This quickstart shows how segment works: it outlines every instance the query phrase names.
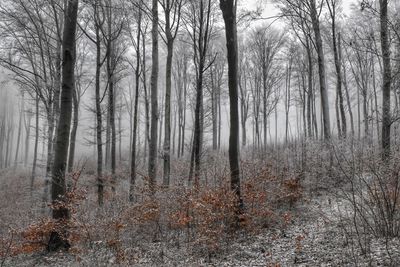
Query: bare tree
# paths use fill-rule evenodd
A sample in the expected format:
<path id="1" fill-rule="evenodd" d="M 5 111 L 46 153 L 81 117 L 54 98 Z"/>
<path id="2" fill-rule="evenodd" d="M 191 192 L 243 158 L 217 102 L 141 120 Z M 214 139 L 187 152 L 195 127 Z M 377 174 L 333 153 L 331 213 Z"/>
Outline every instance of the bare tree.
<path id="1" fill-rule="evenodd" d="M 202 0 L 197 2 L 190 2 L 188 5 L 188 12 L 185 26 L 192 42 L 194 55 L 193 57 L 196 73 L 196 94 L 194 119 L 193 140 L 189 181 L 192 182 L 193 174 L 195 178 L 194 181 L 195 185 L 199 184 L 201 165 L 201 160 L 204 122 L 203 99 L 203 82 L 204 74 L 213 62 L 207 62 L 207 54 L 211 38 L 213 18 L 213 12 L 214 4 L 212 0 Z"/>
<path id="2" fill-rule="evenodd" d="M 322 39 L 320 29 L 320 24 L 318 14 L 321 13 L 317 11 L 316 0 L 309 0 L 309 9 L 315 36 L 315 42 L 317 53 L 318 58 L 319 78 L 322 111 L 323 115 L 323 124 L 324 136 L 325 140 L 329 140 L 331 137 L 330 125 L 329 104 L 326 82 L 325 60 Z"/>
<path id="3" fill-rule="evenodd" d="M 152 11 L 151 15 L 152 21 L 152 67 L 150 87 L 151 87 L 151 127 L 150 131 L 149 152 L 148 171 L 150 182 L 150 191 L 153 195 L 155 191 L 156 180 L 157 174 L 157 157 L 158 115 L 158 76 L 159 68 L 158 35 L 158 25 L 159 21 L 158 14 L 158 0 L 152 0 Z"/>
<path id="4" fill-rule="evenodd" d="M 164 40 L 167 46 L 166 73 L 165 107 L 165 113 L 164 148 L 164 153 L 163 186 L 169 186 L 170 180 L 171 135 L 171 94 L 172 72 L 172 62 L 174 51 L 174 42 L 178 32 L 180 26 L 181 18 L 181 9 L 183 4 L 183 0 L 159 0 L 165 16 L 165 26 L 164 30 L 165 36 Z"/>
<path id="5" fill-rule="evenodd" d="M 72 112 L 73 93 L 75 85 L 74 69 L 75 65 L 76 43 L 76 29 L 79 0 L 69 0 L 65 16 L 62 51 L 63 58 L 62 71 L 62 83 L 61 102 L 59 122 L 57 130 L 57 135 L 55 149 L 55 157 L 52 174 L 52 188 L 51 193 L 53 205 L 53 218 L 60 221 L 67 220 L 69 216 L 67 206 L 59 204 L 65 201 L 66 188 L 65 179 L 65 174 L 67 162 L 69 140 Z M 48 251 L 55 251 L 61 248 L 69 248 L 69 244 L 67 239 L 60 232 L 53 231 L 49 240 L 48 247 Z"/>
<path id="6" fill-rule="evenodd" d="M 239 106 L 238 101 L 239 97 L 238 88 L 238 52 L 237 29 L 236 13 L 237 9 L 236 0 L 220 0 L 220 7 L 222 11 L 225 24 L 225 28 L 227 48 L 229 87 L 230 111 L 230 126 L 229 149 L 229 156 L 231 179 L 231 188 L 236 194 L 238 203 L 237 205 L 239 209 L 243 208 L 240 187 L 240 177 L 239 150 L 240 148 L 239 131 L 240 126 L 239 121 Z M 239 216 L 237 221 L 239 224 Z"/>
<path id="7" fill-rule="evenodd" d="M 388 26 L 388 0 L 379 0 L 380 8 L 380 28 L 381 44 L 381 48 L 383 59 L 383 71 L 382 94 L 382 155 L 383 159 L 387 159 L 390 155 L 390 144 L 391 118 L 390 112 L 391 110 L 391 74 L 390 51 L 389 37 Z"/>
<path id="8" fill-rule="evenodd" d="M 331 19 L 331 27 L 332 35 L 333 51 L 335 64 L 335 68 L 337 80 L 336 85 L 337 94 L 338 98 L 341 122 L 341 128 L 340 126 L 339 136 L 346 138 L 347 130 L 347 126 L 345 113 L 343 101 L 342 84 L 341 61 L 340 55 L 338 47 L 338 42 L 340 45 L 340 32 L 338 35 L 336 34 L 337 26 L 336 24 L 337 10 L 339 4 L 339 0 L 326 0 L 330 15 Z"/>

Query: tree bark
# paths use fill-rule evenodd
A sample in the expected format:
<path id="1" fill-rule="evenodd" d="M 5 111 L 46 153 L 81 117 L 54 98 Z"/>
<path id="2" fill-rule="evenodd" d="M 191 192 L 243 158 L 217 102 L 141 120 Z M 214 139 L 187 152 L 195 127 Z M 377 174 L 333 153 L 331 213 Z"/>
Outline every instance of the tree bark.
<path id="1" fill-rule="evenodd" d="M 132 139 L 131 144 L 132 142 L 131 157 L 131 171 L 129 195 L 129 201 L 132 202 L 134 201 L 134 188 L 136 180 L 136 150 L 137 140 L 138 122 L 139 124 L 138 117 L 139 93 L 140 67 L 141 55 L 140 51 L 141 47 L 140 48 L 141 39 L 140 41 L 141 33 L 141 29 L 142 13 L 143 12 L 139 11 L 138 18 L 138 30 L 136 42 L 137 45 L 136 50 L 136 54 L 135 85 L 135 94 L 133 120 L 133 128 Z"/>
<path id="2" fill-rule="evenodd" d="M 28 117 L 27 121 L 25 120 L 25 143 L 24 162 L 24 166 L 26 167 L 28 163 L 29 150 L 30 146 L 30 140 L 31 124 L 32 116 L 31 111 L 28 111 Z M 26 120 L 26 116 L 24 114 L 24 120 L 25 118 Z"/>
<path id="3" fill-rule="evenodd" d="M 324 138 L 327 142 L 331 137 L 330 124 L 329 103 L 325 77 L 326 77 L 323 46 L 322 41 L 319 22 L 318 14 L 315 0 L 310 0 L 310 10 L 313 28 L 314 29 L 316 48 L 318 57 L 319 77 L 320 88 L 321 100 L 322 111 L 323 117 L 323 128 Z"/>
<path id="4" fill-rule="evenodd" d="M 389 158 L 390 154 L 390 142 L 391 120 L 391 114 L 390 116 L 391 108 L 391 77 L 390 48 L 388 26 L 388 0 L 380 0 L 380 27 L 381 47 L 383 62 L 383 71 L 382 94 L 382 158 L 385 160 Z"/>
<path id="5" fill-rule="evenodd" d="M 69 155 L 68 162 L 68 171 L 70 174 L 73 170 L 74 164 L 75 148 L 77 131 L 79 120 L 79 106 L 78 95 L 77 97 L 78 92 L 74 89 L 73 96 L 73 121 L 72 128 L 70 136 Z"/>
<path id="6" fill-rule="evenodd" d="M 22 122 L 24 110 L 24 100 L 23 95 L 22 93 L 21 109 L 20 107 L 19 116 L 18 130 L 17 137 L 16 148 L 14 162 L 14 169 L 16 169 L 18 163 L 18 159 L 19 155 L 20 145 L 22 129 Z"/>
<path id="7" fill-rule="evenodd" d="M 39 96 L 36 96 L 35 105 L 35 137 L 34 150 L 32 168 L 31 178 L 30 185 L 30 189 L 32 195 L 33 190 L 35 175 L 36 177 L 37 158 L 38 151 L 39 135 Z"/>
<path id="8" fill-rule="evenodd" d="M 237 206 L 240 211 L 243 207 L 243 204 L 241 196 L 240 179 L 240 164 L 239 151 L 240 147 L 239 130 L 240 125 L 239 120 L 238 93 L 238 53 L 237 36 L 236 13 L 236 0 L 220 0 L 220 7 L 222 11 L 225 24 L 226 42 L 227 48 L 228 70 L 229 99 L 230 101 L 230 126 L 229 149 L 229 156 L 231 179 L 231 188 L 237 197 Z"/>
<path id="9" fill-rule="evenodd" d="M 55 156 L 52 173 L 52 187 L 51 194 L 53 204 L 64 203 L 61 206 L 57 205 L 53 208 L 52 214 L 54 219 L 60 221 L 67 220 L 69 216 L 65 201 L 66 188 L 65 179 L 65 173 L 67 161 L 69 140 L 72 112 L 72 101 L 75 84 L 74 69 L 75 64 L 76 36 L 76 31 L 78 7 L 79 0 L 69 0 L 64 24 L 63 42 L 62 53 L 63 57 L 62 72 L 62 82 L 61 103 L 59 120 L 55 150 Z M 56 232 L 52 232 L 48 245 L 48 251 L 55 251 L 62 248 L 68 249 L 70 245 L 62 233 Z"/>
<path id="10" fill-rule="evenodd" d="M 97 157 L 97 188 L 98 202 L 99 206 L 102 206 L 104 202 L 103 198 L 104 192 L 103 169 L 103 153 L 102 130 L 102 116 L 101 101 L 100 84 L 101 68 L 103 64 L 101 57 L 101 48 L 100 25 L 99 16 L 98 12 L 98 8 L 96 4 L 94 4 L 95 30 L 96 40 L 95 39 L 96 53 L 96 62 L 95 85 L 95 95 L 96 117 L 96 123 Z"/>
<path id="11" fill-rule="evenodd" d="M 152 61 L 151 86 L 151 126 L 150 133 L 149 152 L 148 171 L 150 182 L 149 180 L 149 185 L 150 193 L 153 194 L 155 193 L 155 189 L 157 173 L 157 156 L 158 114 L 158 74 L 159 70 L 158 45 L 158 0 L 152 0 Z"/>
<path id="12" fill-rule="evenodd" d="M 167 51 L 166 74 L 166 80 L 165 103 L 165 112 L 164 117 L 165 115 L 164 132 L 164 158 L 163 181 L 163 186 L 169 186 L 170 182 L 170 160 L 171 154 L 170 156 L 171 150 L 171 92 L 172 72 L 172 68 L 173 44 L 174 40 L 170 31 L 169 14 L 170 13 L 166 13 L 166 19 L 167 23 L 165 28 L 167 37 Z"/>

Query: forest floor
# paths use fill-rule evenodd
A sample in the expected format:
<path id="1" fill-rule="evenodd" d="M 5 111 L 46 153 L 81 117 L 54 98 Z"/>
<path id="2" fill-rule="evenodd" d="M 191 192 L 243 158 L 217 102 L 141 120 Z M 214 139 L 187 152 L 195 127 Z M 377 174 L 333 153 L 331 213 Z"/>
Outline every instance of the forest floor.
<path id="1" fill-rule="evenodd" d="M 284 229 L 278 227 L 265 229 L 250 237 L 246 232 L 241 234 L 230 243 L 225 244 L 216 255 L 202 255 L 198 253 L 194 253 L 186 246 L 167 248 L 161 243 L 153 242 L 145 242 L 139 248 L 135 249 L 137 260 L 134 266 L 400 266 L 400 239 L 386 240 L 380 240 L 373 238 L 364 241 L 369 247 L 369 252 L 363 255 L 357 243 L 357 236 L 348 232 L 341 219 L 346 208 L 346 204 L 338 199 L 337 194 L 321 191 L 312 197 L 305 197 L 294 207 L 291 223 Z M 79 262 L 76 256 L 63 253 L 50 254 L 44 253 L 9 257 L 0 262 L 0 266 L 116 266 L 115 253 L 100 245 L 87 251 L 83 255 L 79 255 Z"/>

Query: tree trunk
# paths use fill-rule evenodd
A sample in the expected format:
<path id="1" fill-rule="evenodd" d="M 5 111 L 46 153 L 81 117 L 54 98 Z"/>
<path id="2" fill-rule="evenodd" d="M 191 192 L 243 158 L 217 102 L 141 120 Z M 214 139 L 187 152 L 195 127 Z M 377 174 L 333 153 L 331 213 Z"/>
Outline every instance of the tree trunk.
<path id="1" fill-rule="evenodd" d="M 307 125 L 309 138 L 313 138 L 312 115 L 313 94 L 313 66 L 311 50 L 309 40 L 308 38 L 306 41 L 307 46 L 306 46 L 308 65 L 308 92 L 307 97 L 308 95 L 307 108 L 307 120 L 308 124 Z"/>
<path id="2" fill-rule="evenodd" d="M 334 46 L 335 67 L 337 76 L 337 83 L 336 87 L 339 100 L 339 106 L 341 121 L 341 137 L 346 138 L 347 134 L 347 125 L 345 112 L 344 108 L 344 104 L 342 88 L 342 83 L 341 62 L 341 36 L 339 32 L 338 36 L 337 45 L 336 44 L 336 28 L 334 23 L 333 21 L 332 32 L 333 32 Z"/>
<path id="3" fill-rule="evenodd" d="M 165 115 L 164 113 L 165 118 L 164 139 L 164 158 L 163 181 L 163 186 L 169 186 L 170 182 L 170 170 L 171 136 L 171 98 L 172 66 L 173 46 L 174 40 L 170 31 L 169 14 L 168 12 L 166 15 L 166 27 L 165 27 L 167 38 L 167 51 L 166 74 L 166 80 L 165 103 Z"/>
<path id="4" fill-rule="evenodd" d="M 349 90 L 347 82 L 346 71 L 345 67 L 342 63 L 343 73 L 343 84 L 345 89 L 346 97 L 346 101 L 349 114 L 350 118 L 351 135 L 352 137 L 353 138 L 355 134 L 354 120 L 353 115 L 351 103 L 350 99 Z"/>
<path id="5" fill-rule="evenodd" d="M 318 57 L 319 77 L 320 88 L 321 100 L 322 111 L 323 117 L 323 128 L 324 138 L 327 142 L 331 137 L 330 124 L 329 105 L 328 94 L 326 85 L 325 74 L 326 76 L 325 69 L 324 54 L 319 22 L 318 14 L 316 6 L 315 0 L 310 0 L 310 6 L 311 10 L 310 10 L 313 27 L 315 35 L 316 48 Z"/>
<path id="6" fill-rule="evenodd" d="M 19 154 L 21 137 L 22 129 L 22 121 L 24 110 L 24 99 L 22 94 L 22 96 L 21 107 L 19 113 L 19 119 L 18 128 L 17 139 L 15 155 L 14 162 L 14 169 L 16 169 L 18 162 L 18 158 Z"/>
<path id="7" fill-rule="evenodd" d="M 141 56 L 140 51 L 141 23 L 142 19 L 142 13 L 143 12 L 139 11 L 138 18 L 138 30 L 136 43 L 137 43 L 136 51 L 136 55 L 135 84 L 135 94 L 133 120 L 133 128 L 132 139 L 131 144 L 132 142 L 131 159 L 131 171 L 129 195 L 129 201 L 132 202 L 134 201 L 134 188 L 136 180 L 136 152 L 138 123 L 139 123 L 138 118 L 139 93 L 140 67 L 140 60 Z"/>
<path id="8" fill-rule="evenodd" d="M 25 145 L 24 162 L 24 166 L 27 167 L 28 161 L 29 152 L 30 144 L 30 140 L 31 124 L 32 116 L 31 111 L 29 111 L 28 116 L 27 125 L 25 120 L 25 131 L 26 129 L 25 136 Z M 26 118 L 26 116 L 23 117 Z"/>
<path id="9" fill-rule="evenodd" d="M 214 77 L 214 74 L 215 70 L 213 70 L 212 65 L 210 69 L 211 87 L 211 104 L 212 124 L 212 147 L 214 151 L 218 149 L 218 112 L 217 95 Z"/>
<path id="10" fill-rule="evenodd" d="M 243 208 L 243 204 L 241 196 L 240 179 L 240 164 L 239 151 L 240 147 L 239 132 L 239 118 L 238 95 L 238 53 L 237 36 L 236 13 L 236 0 L 220 0 L 220 7 L 222 11 L 225 24 L 226 40 L 227 49 L 228 69 L 229 101 L 230 99 L 230 126 L 229 149 L 229 156 L 231 179 L 231 188 L 235 193 L 237 197 L 237 205 L 239 212 Z M 239 224 L 239 216 L 237 219 Z"/>
<path id="11" fill-rule="evenodd" d="M 97 21 L 96 22 L 95 30 L 96 36 L 96 63 L 95 86 L 95 94 L 96 116 L 96 122 L 97 156 L 97 185 L 98 203 L 101 207 L 104 203 L 103 198 L 104 193 L 103 168 L 103 154 L 102 131 L 102 114 L 101 103 L 100 80 L 102 63 L 101 54 L 101 44 L 100 29 Z M 98 14 L 97 5 L 94 5 L 94 16 L 98 21 Z"/>
<path id="12" fill-rule="evenodd" d="M 381 48 L 383 60 L 383 71 L 382 94 L 382 158 L 385 160 L 389 158 L 390 154 L 390 142 L 391 118 L 390 112 L 391 112 L 390 104 L 391 98 L 391 80 L 390 45 L 389 41 L 388 20 L 388 0 L 380 0 L 380 26 L 381 44 Z"/>
<path id="13" fill-rule="evenodd" d="M 57 135 L 55 149 L 55 156 L 52 173 L 52 188 L 51 193 L 53 205 L 60 202 L 64 205 L 53 207 L 53 220 L 63 221 L 68 219 L 69 213 L 65 201 L 66 188 L 65 179 L 65 173 L 67 161 L 69 140 L 72 111 L 72 101 L 75 84 L 74 69 L 75 64 L 76 36 L 76 30 L 78 7 L 78 0 L 69 0 L 65 20 L 63 39 L 63 53 L 62 83 L 61 102 L 59 122 L 57 130 Z M 53 231 L 51 234 L 48 246 L 48 251 L 55 251 L 61 248 L 69 249 L 69 242 L 62 233 Z M 65 233 L 67 229 L 62 229 Z"/>
<path id="14" fill-rule="evenodd" d="M 68 165 L 68 171 L 70 174 L 73 170 L 74 164 L 75 148 L 77 131 L 79 120 L 79 106 L 78 95 L 77 97 L 78 92 L 74 89 L 73 96 L 73 121 L 71 133 L 70 138 L 69 152 Z"/>
<path id="15" fill-rule="evenodd" d="M 144 94 L 145 116 L 145 133 L 144 154 L 145 160 L 146 162 L 147 154 L 147 149 L 149 145 L 150 141 L 150 135 L 149 137 L 150 131 L 150 106 L 147 87 L 146 62 L 146 33 L 142 31 L 142 66 L 141 66 L 143 71 L 142 78 L 143 88 Z"/>
<path id="16" fill-rule="evenodd" d="M 158 73 L 159 69 L 158 48 L 158 0 L 152 0 L 152 62 L 151 85 L 151 127 L 150 131 L 149 154 L 148 171 L 150 182 L 149 180 L 149 185 L 150 193 L 153 194 L 155 193 L 155 189 L 157 173 L 157 139 L 158 131 Z"/>
<path id="17" fill-rule="evenodd" d="M 111 164 L 111 174 L 112 178 L 111 185 L 112 191 L 115 192 L 116 180 L 115 182 L 116 176 L 115 178 L 116 164 L 116 135 L 115 114 L 115 103 L 114 96 L 115 98 L 114 85 L 114 73 L 113 75 L 114 69 L 114 62 L 111 62 L 111 68 L 109 71 L 109 119 L 111 134 L 110 146 L 111 146 L 110 156 Z M 113 57 L 109 60 L 113 61 Z M 111 48 L 112 51 L 115 48 Z"/>
<path id="18" fill-rule="evenodd" d="M 32 167 L 31 180 L 30 185 L 31 193 L 32 195 L 33 190 L 35 175 L 36 177 L 37 158 L 38 153 L 39 135 L 39 96 L 36 96 L 35 105 L 36 109 L 35 110 L 35 138 L 34 151 Z"/>

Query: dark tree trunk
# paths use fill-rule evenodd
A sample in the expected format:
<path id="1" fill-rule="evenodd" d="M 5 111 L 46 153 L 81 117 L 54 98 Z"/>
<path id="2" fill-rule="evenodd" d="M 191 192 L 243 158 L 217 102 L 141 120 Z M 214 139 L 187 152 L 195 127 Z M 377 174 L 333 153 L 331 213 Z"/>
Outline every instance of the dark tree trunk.
<path id="1" fill-rule="evenodd" d="M 108 71 L 109 77 L 109 93 L 108 91 L 109 101 L 108 105 L 109 111 L 109 124 L 111 141 L 110 144 L 110 152 L 111 170 L 111 174 L 112 178 L 111 185 L 112 191 L 115 192 L 115 188 L 116 180 L 115 182 L 116 158 L 116 137 L 115 114 L 115 103 L 114 96 L 115 98 L 114 85 L 114 73 L 113 75 L 114 62 L 109 62 L 110 67 Z M 113 57 L 111 57 L 109 61 L 113 61 Z M 115 48 L 111 47 L 111 51 Z"/>
<path id="2" fill-rule="evenodd" d="M 335 67 L 337 76 L 337 83 L 336 87 L 339 100 L 339 106 L 341 121 L 341 137 L 346 138 L 347 134 L 347 124 L 344 106 L 343 94 L 342 85 L 341 61 L 341 37 L 340 33 L 338 34 L 337 39 L 337 45 L 336 42 L 336 28 L 334 24 L 336 22 L 333 22 L 332 31 L 333 32 L 334 46 Z"/>
<path id="3" fill-rule="evenodd" d="M 383 71 L 382 94 L 382 157 L 384 160 L 390 157 L 390 140 L 391 120 L 391 116 L 390 114 L 391 110 L 390 105 L 391 107 L 391 77 L 390 48 L 388 26 L 388 0 L 380 0 L 380 24 L 381 46 L 382 53 L 383 59 Z"/>
<path id="4" fill-rule="evenodd" d="M 74 69 L 75 64 L 76 36 L 76 30 L 78 7 L 78 0 L 69 0 L 65 20 L 62 52 L 63 56 L 62 73 L 62 82 L 61 103 L 60 112 L 55 149 L 55 156 L 52 173 L 52 188 L 51 193 L 53 205 L 59 202 L 65 202 L 66 187 L 65 180 L 65 174 L 67 161 L 72 110 L 73 93 L 75 84 Z M 55 251 L 61 248 L 69 248 L 68 240 L 64 237 L 63 233 L 57 232 L 52 232 L 48 245 L 48 251 Z M 69 215 L 68 210 L 64 203 L 64 205 L 53 207 L 53 219 L 60 221 L 64 221 L 68 219 Z M 66 232 L 67 229 L 61 229 Z"/>
<path id="5" fill-rule="evenodd" d="M 150 133 L 149 152 L 148 171 L 150 182 L 149 187 L 151 195 L 155 193 L 155 189 L 157 173 L 157 156 L 158 114 L 158 74 L 159 70 L 158 45 L 158 0 L 152 0 L 152 62 L 151 85 L 151 126 Z"/>
<path id="6" fill-rule="evenodd" d="M 166 24 L 167 46 L 167 51 L 166 74 L 166 81 L 165 104 L 165 115 L 164 113 L 165 118 L 164 139 L 164 159 L 163 180 L 163 186 L 169 186 L 170 182 L 170 172 L 171 134 L 171 98 L 172 64 L 173 48 L 174 40 L 170 31 L 169 18 L 169 12 L 166 16 L 167 23 Z"/>
<path id="7" fill-rule="evenodd" d="M 139 93 L 140 67 L 141 54 L 140 53 L 141 46 L 140 48 L 141 39 L 140 41 L 141 33 L 141 29 L 142 13 L 143 12 L 139 11 L 138 18 L 138 30 L 136 43 L 137 43 L 136 51 L 136 55 L 135 84 L 135 94 L 133 120 L 133 128 L 132 139 L 131 144 L 132 142 L 131 157 L 131 175 L 130 180 L 129 199 L 130 203 L 134 201 L 134 188 L 136 180 L 136 152 L 137 140 L 138 122 L 139 124 L 138 117 Z"/>
<path id="8" fill-rule="evenodd" d="M 171 1 L 169 0 L 162 5 L 165 16 L 165 37 L 167 48 L 166 71 L 166 79 L 165 102 L 165 118 L 163 156 L 164 165 L 163 172 L 163 186 L 169 186 L 170 182 L 170 173 L 171 143 L 171 94 L 172 72 L 172 62 L 174 50 L 174 42 L 179 28 L 181 12 L 182 0 Z M 175 132 L 175 126 L 174 128 L 174 134 Z"/>
<path id="9" fill-rule="evenodd" d="M 312 122 L 312 113 L 313 93 L 313 66 L 312 57 L 309 39 L 307 37 L 306 44 L 307 44 L 306 49 L 307 53 L 308 69 L 308 82 L 307 103 L 307 125 L 309 139 L 313 137 Z"/>
<path id="10" fill-rule="evenodd" d="M 316 5 L 315 0 L 310 0 L 310 10 L 313 27 L 315 35 L 315 40 L 318 58 L 319 76 L 320 89 L 321 99 L 322 112 L 323 116 L 323 128 L 324 138 L 326 141 L 330 139 L 331 135 L 330 126 L 329 103 L 325 77 L 326 76 L 325 69 L 324 54 L 322 41 L 319 22 L 318 13 Z"/>
<path id="11" fill-rule="evenodd" d="M 111 187 L 113 193 L 116 189 L 116 178 L 115 174 L 116 170 L 116 142 L 117 138 L 115 118 L 116 109 L 115 106 L 115 70 L 116 66 L 115 43 L 118 33 L 113 33 L 113 20 L 115 19 L 113 15 L 113 8 L 111 0 L 109 0 L 107 10 L 108 34 L 106 42 L 107 48 L 107 62 L 108 88 L 108 103 L 109 127 L 107 128 L 108 134 L 107 133 L 110 151 L 109 154 L 109 158 L 111 165 Z"/>
<path id="12" fill-rule="evenodd" d="M 150 141 L 150 135 L 149 137 L 150 131 L 150 106 L 147 87 L 146 63 L 146 33 L 142 31 L 142 63 L 141 61 L 142 66 L 141 66 L 143 71 L 142 76 L 142 81 L 144 94 L 145 116 L 145 133 L 144 154 L 145 160 L 147 157 L 147 149 L 149 145 Z"/>
<path id="13" fill-rule="evenodd" d="M 222 11 L 225 24 L 226 40 L 227 49 L 228 69 L 229 98 L 230 100 L 230 126 L 229 149 L 229 157 L 231 177 L 231 189 L 237 194 L 238 207 L 239 209 L 243 208 L 243 205 L 241 197 L 240 178 L 239 147 L 240 149 L 239 130 L 240 125 L 239 122 L 238 91 L 238 53 L 237 36 L 236 13 L 236 0 L 220 0 L 220 7 Z"/>
<path id="14" fill-rule="evenodd" d="M 103 63 L 101 57 L 101 43 L 99 19 L 98 9 L 97 5 L 94 5 L 94 16 L 96 21 L 95 30 L 96 38 L 95 42 L 96 48 L 96 63 L 95 86 L 95 94 L 96 116 L 96 122 L 97 156 L 97 185 L 98 203 L 101 207 L 103 204 L 104 187 L 103 174 L 103 154 L 102 131 L 102 116 L 101 101 L 100 84 L 101 68 Z"/>

